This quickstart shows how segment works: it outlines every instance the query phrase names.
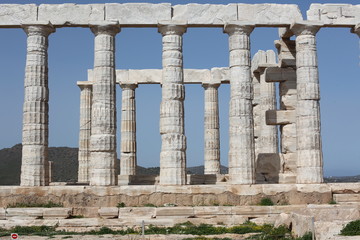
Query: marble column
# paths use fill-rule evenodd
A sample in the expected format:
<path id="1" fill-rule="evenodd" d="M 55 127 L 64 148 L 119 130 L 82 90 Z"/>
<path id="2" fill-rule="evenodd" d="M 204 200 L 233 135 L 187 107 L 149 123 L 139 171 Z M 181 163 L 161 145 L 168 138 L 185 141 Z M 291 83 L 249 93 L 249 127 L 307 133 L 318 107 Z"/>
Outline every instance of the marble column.
<path id="1" fill-rule="evenodd" d="M 228 156 L 229 162 L 229 181 L 233 184 L 251 184 L 255 183 L 255 173 L 254 132 L 253 109 L 252 101 L 253 97 L 253 90 L 250 66 L 250 34 L 254 27 L 251 25 L 229 24 L 225 26 L 224 32 L 229 35 L 229 45 L 230 57 L 229 61 L 230 67 L 230 95 L 229 118 L 229 152 Z"/>
<path id="2" fill-rule="evenodd" d="M 204 90 L 204 174 L 220 174 L 220 142 L 219 119 L 218 94 L 218 88 L 220 84 L 210 84 L 203 84 Z"/>
<path id="3" fill-rule="evenodd" d="M 135 92 L 136 87 L 137 89 L 137 84 L 121 84 L 122 92 L 122 98 L 121 131 L 121 146 L 120 169 L 120 175 L 136 175 L 137 160 L 136 157 L 136 146 L 137 148 L 136 139 L 136 115 Z"/>
<path id="4" fill-rule="evenodd" d="M 186 184 L 186 141 L 184 125 L 184 105 L 185 93 L 183 71 L 182 40 L 182 36 L 186 31 L 186 25 L 169 24 L 159 24 L 159 31 L 162 35 L 163 50 L 162 57 L 163 72 L 162 81 L 162 100 L 160 108 L 160 131 L 162 143 L 160 158 L 160 185 L 182 185 Z"/>
<path id="5" fill-rule="evenodd" d="M 23 28 L 27 35 L 27 54 L 25 71 L 24 92 L 23 120 L 22 141 L 22 155 L 21 178 L 21 186 L 43 186 L 49 184 L 48 142 L 48 103 L 49 99 L 48 78 L 48 35 L 56 31 L 51 25 L 24 25 Z"/>
<path id="6" fill-rule="evenodd" d="M 95 185 L 104 186 L 117 184 L 117 171 L 116 138 L 116 88 L 115 65 L 115 35 L 120 31 L 120 27 L 115 24 L 107 25 L 95 25 L 90 27 L 95 36 L 95 49 L 94 58 L 93 81 L 92 115 L 91 128 L 90 151 L 90 162 L 91 166 L 90 181 L 90 185 Z"/>
<path id="7" fill-rule="evenodd" d="M 296 63 L 297 85 L 297 114 L 296 118 L 297 136 L 297 183 L 323 183 L 323 168 L 322 149 L 320 127 L 320 106 L 319 102 L 320 98 L 316 41 L 316 34 L 322 25 L 296 23 L 291 26 L 291 30 L 296 36 Z"/>
<path id="8" fill-rule="evenodd" d="M 89 150 L 91 131 L 91 118 L 92 96 L 92 82 L 87 81 L 77 82 L 77 84 L 81 90 L 80 95 L 80 121 L 79 142 L 78 161 L 79 165 L 78 170 L 78 182 L 83 183 L 89 183 L 90 159 L 90 148 Z"/>

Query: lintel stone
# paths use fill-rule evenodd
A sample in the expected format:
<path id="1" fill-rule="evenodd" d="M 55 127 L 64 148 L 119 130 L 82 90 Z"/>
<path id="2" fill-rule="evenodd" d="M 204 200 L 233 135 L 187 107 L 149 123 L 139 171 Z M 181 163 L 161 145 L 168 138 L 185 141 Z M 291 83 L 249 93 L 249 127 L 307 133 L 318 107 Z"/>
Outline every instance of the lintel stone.
<path id="1" fill-rule="evenodd" d="M 38 20 L 49 21 L 55 26 L 59 26 L 59 27 L 68 25 L 75 26 L 85 26 L 94 21 L 105 21 L 105 15 L 104 4 L 82 4 L 66 3 L 64 4 L 43 4 L 39 5 L 38 10 Z"/>
<path id="2" fill-rule="evenodd" d="M 237 5 L 235 4 L 222 5 L 218 4 L 202 4 L 190 3 L 192 4 L 181 5 L 177 5 L 173 6 L 173 15 L 172 20 L 179 20 L 186 21 L 189 25 L 200 26 L 207 26 L 211 25 L 216 26 L 222 26 L 226 22 L 234 20 L 237 20 Z"/>
<path id="3" fill-rule="evenodd" d="M 294 110 L 270 110 L 266 111 L 266 124 L 269 125 L 284 125 L 288 124 L 295 123 L 296 119 L 296 114 Z"/>
<path id="4" fill-rule="evenodd" d="M 296 4 L 238 4 L 238 21 L 247 21 L 251 22 L 257 26 L 288 26 L 291 22 L 303 20 L 300 10 Z"/>
<path id="5" fill-rule="evenodd" d="M 130 26 L 134 25 L 139 26 L 156 26 L 160 21 L 167 20 L 171 20 L 171 16 L 172 10 L 170 3 L 150 4 L 152 3 L 126 3 L 122 4 L 118 3 L 105 3 L 106 20 L 114 20 L 118 21 L 122 25 Z"/>
<path id="6" fill-rule="evenodd" d="M 271 67 L 268 68 L 264 70 L 266 71 L 264 72 L 265 76 L 265 81 L 268 82 L 275 82 L 292 81 L 296 81 L 296 72 L 294 69 L 290 68 Z"/>
<path id="7" fill-rule="evenodd" d="M 37 20 L 37 13 L 38 7 L 34 4 L 0 4 L 0 25 L 2 25 L 2 27 L 20 27 L 22 24 L 30 22 L 36 22 Z"/>
<path id="8" fill-rule="evenodd" d="M 356 24 L 360 22 L 360 4 L 356 5 L 346 4 L 320 4 L 314 3 L 316 4 L 311 4 L 309 9 L 307 12 L 307 20 L 314 21 L 320 21 L 324 23 L 328 27 L 351 27 Z"/>

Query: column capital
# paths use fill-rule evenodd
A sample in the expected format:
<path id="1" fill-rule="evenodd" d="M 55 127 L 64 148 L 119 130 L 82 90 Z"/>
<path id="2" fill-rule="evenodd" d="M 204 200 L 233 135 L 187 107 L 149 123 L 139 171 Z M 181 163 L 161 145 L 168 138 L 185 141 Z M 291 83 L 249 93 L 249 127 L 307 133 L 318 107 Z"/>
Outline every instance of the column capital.
<path id="1" fill-rule="evenodd" d="M 94 22 L 95 23 L 90 23 L 89 26 L 91 30 L 94 34 L 96 36 L 100 34 L 104 34 L 114 36 L 121 31 L 120 24 L 119 26 L 118 22 L 102 22 L 98 23 Z"/>
<path id="2" fill-rule="evenodd" d="M 138 84 L 134 83 L 121 83 L 119 84 L 122 89 L 126 89 L 125 88 L 133 90 L 137 88 L 138 86 Z"/>
<path id="3" fill-rule="evenodd" d="M 357 34 L 360 38 L 360 23 L 356 24 L 351 30 L 351 32 Z"/>
<path id="4" fill-rule="evenodd" d="M 181 36 L 186 32 L 187 28 L 187 24 L 184 22 L 166 21 L 162 21 L 164 22 L 159 22 L 158 27 L 158 32 L 162 34 L 163 36 L 168 35 L 179 35 Z"/>
<path id="5" fill-rule="evenodd" d="M 206 90 L 208 88 L 213 88 L 218 89 L 221 84 L 216 82 L 204 82 L 203 84 L 202 82 L 202 87 Z"/>
<path id="6" fill-rule="evenodd" d="M 291 23 L 290 29 L 296 36 L 305 35 L 311 35 L 315 36 L 316 34 L 324 24 L 317 22 L 301 21 L 303 22 L 296 22 L 292 24 Z"/>
<path id="7" fill-rule="evenodd" d="M 255 25 L 247 22 L 242 22 L 237 21 L 233 22 L 230 22 L 224 25 L 224 27 L 223 32 L 228 34 L 231 35 L 233 34 L 250 35 L 253 30 L 255 27 Z"/>
<path id="8" fill-rule="evenodd" d="M 88 88 L 92 88 L 93 82 L 89 81 L 77 81 L 77 84 L 80 89 Z"/>
<path id="9" fill-rule="evenodd" d="M 50 35 L 52 33 L 56 31 L 52 24 L 49 22 L 45 23 L 45 22 L 43 23 L 25 24 L 22 25 L 23 30 L 25 31 L 28 36 L 37 35 L 46 36 L 46 37 Z"/>

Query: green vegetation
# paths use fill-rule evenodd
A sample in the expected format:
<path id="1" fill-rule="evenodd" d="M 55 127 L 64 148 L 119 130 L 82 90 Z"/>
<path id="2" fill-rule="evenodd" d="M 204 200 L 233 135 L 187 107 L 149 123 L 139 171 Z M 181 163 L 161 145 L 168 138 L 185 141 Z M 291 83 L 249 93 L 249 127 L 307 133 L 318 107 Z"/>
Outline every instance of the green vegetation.
<path id="1" fill-rule="evenodd" d="M 284 226 L 282 226 L 275 228 L 270 225 L 259 226 L 254 223 L 248 222 L 238 226 L 228 227 L 216 227 L 211 225 L 205 224 L 196 225 L 190 222 L 184 222 L 186 223 L 177 224 L 172 227 L 159 227 L 151 225 L 146 227 L 145 232 L 146 235 L 151 234 L 187 234 L 198 235 L 198 237 L 192 238 L 187 238 L 185 239 L 198 240 L 206 239 L 221 240 L 227 240 L 230 238 L 207 238 L 206 235 L 217 235 L 229 233 L 239 234 L 254 233 L 250 239 L 267 240 L 311 240 L 311 233 L 301 238 L 293 238 L 289 229 Z M 42 226 L 33 226 L 25 227 L 17 226 L 7 230 L 0 227 L 0 237 L 7 236 L 14 232 L 24 236 L 29 235 L 47 236 L 51 237 L 55 235 L 102 235 L 106 234 L 121 235 L 135 234 L 140 235 L 142 230 L 136 230 L 131 228 L 124 230 L 113 230 L 107 227 L 103 227 L 98 230 L 94 230 L 86 232 L 73 232 L 57 231 L 56 227 Z"/>
<path id="2" fill-rule="evenodd" d="M 341 230 L 340 235 L 347 236 L 355 236 L 360 235 L 360 219 L 358 220 L 352 221 L 350 222 Z"/>
<path id="3" fill-rule="evenodd" d="M 262 198 L 259 204 L 261 206 L 272 206 L 274 205 L 273 201 L 269 198 Z"/>
<path id="4" fill-rule="evenodd" d="M 146 207 L 158 207 L 156 205 L 149 203 L 147 203 L 142 206 Z"/>
<path id="5" fill-rule="evenodd" d="M 119 208 L 123 208 L 126 207 L 125 203 L 123 202 L 121 202 L 117 204 L 118 209 Z"/>
<path id="6" fill-rule="evenodd" d="M 51 201 L 46 202 L 48 203 L 20 203 L 10 204 L 6 207 L 9 208 L 51 208 L 58 207 L 62 207 L 64 206 L 60 203 L 55 203 Z"/>
<path id="7" fill-rule="evenodd" d="M 335 200 L 332 199 L 329 203 L 329 204 L 334 205 L 332 204 L 337 204 Z"/>
<path id="8" fill-rule="evenodd" d="M 229 238 L 209 238 L 201 236 L 200 237 L 190 238 L 185 238 L 182 240 L 232 240 Z"/>

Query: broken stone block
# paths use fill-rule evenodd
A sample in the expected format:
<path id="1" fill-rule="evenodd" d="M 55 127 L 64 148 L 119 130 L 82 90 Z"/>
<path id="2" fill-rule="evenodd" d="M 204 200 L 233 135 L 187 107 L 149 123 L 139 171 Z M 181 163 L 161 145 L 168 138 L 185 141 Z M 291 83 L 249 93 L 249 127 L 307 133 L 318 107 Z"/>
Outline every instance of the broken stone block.
<path id="1" fill-rule="evenodd" d="M 46 219 L 50 218 L 51 219 L 55 218 L 56 219 L 64 219 L 69 217 L 72 213 L 72 208 L 47 208 L 43 210 L 43 217 Z"/>
<path id="2" fill-rule="evenodd" d="M 98 211 L 100 217 L 105 218 L 117 218 L 119 215 L 119 208 L 115 207 L 101 207 Z"/>

